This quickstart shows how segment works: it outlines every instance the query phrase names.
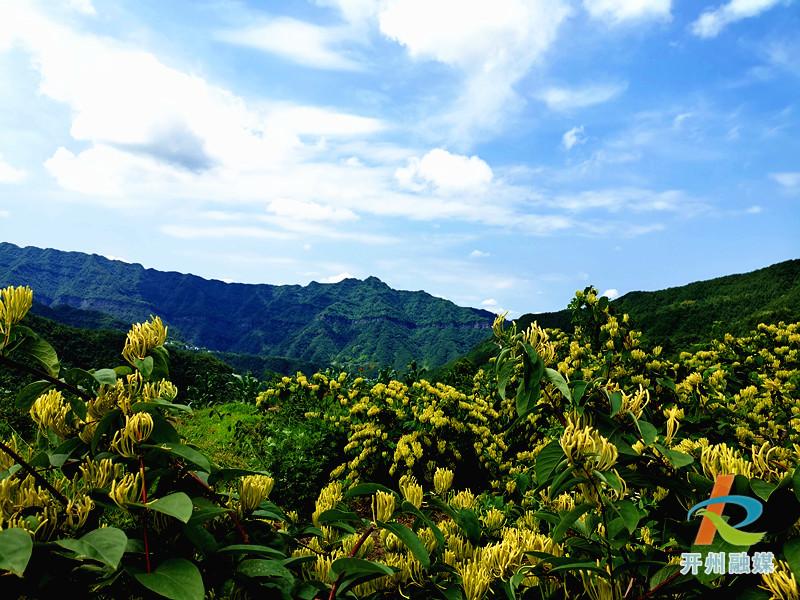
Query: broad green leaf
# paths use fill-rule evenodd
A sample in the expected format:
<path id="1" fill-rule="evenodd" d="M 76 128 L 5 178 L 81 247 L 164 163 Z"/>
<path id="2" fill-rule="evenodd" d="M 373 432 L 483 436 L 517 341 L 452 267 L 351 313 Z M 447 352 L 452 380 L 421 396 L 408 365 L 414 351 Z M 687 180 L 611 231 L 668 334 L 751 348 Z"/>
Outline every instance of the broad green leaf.
<path id="1" fill-rule="evenodd" d="M 154 360 L 152 356 L 147 356 L 143 359 L 134 359 L 134 365 L 140 372 L 143 378 L 146 380 L 150 379 L 153 372 Z"/>
<path id="2" fill-rule="evenodd" d="M 625 526 L 630 533 L 636 530 L 639 521 L 641 517 L 639 511 L 633 503 L 629 500 L 621 500 L 613 505 L 616 510 L 622 518 Z"/>
<path id="3" fill-rule="evenodd" d="M 146 588 L 170 600 L 204 600 L 205 590 L 201 574 L 194 563 L 182 558 L 165 559 L 153 573 L 137 573 L 133 576 Z"/>
<path id="4" fill-rule="evenodd" d="M 476 513 L 470 509 L 462 509 L 457 511 L 455 519 L 456 522 L 466 534 L 469 541 L 473 544 L 477 544 L 481 538 L 482 528 Z"/>
<path id="5" fill-rule="evenodd" d="M 551 368 L 545 368 L 545 375 L 550 382 L 556 386 L 568 402 L 572 403 L 572 395 L 568 385 L 565 379 L 558 371 Z"/>
<path id="6" fill-rule="evenodd" d="M 396 494 L 394 491 L 387 487 L 379 484 L 371 483 L 363 483 L 355 486 L 349 489 L 344 495 L 345 498 L 350 498 L 358 496 L 371 495 L 379 491 L 383 491 L 389 493 Z"/>
<path id="7" fill-rule="evenodd" d="M 344 522 L 360 522 L 361 520 L 357 513 L 350 511 L 345 511 L 337 509 L 329 509 L 320 514 L 318 518 L 318 523 L 322 525 L 339 521 Z"/>
<path id="8" fill-rule="evenodd" d="M 153 367 L 150 376 L 155 380 L 165 379 L 169 378 L 169 356 L 168 351 L 164 346 L 154 348 L 151 352 L 151 356 L 153 363 Z"/>
<path id="9" fill-rule="evenodd" d="M 9 571 L 22 578 L 24 572 L 31 557 L 33 549 L 33 541 L 30 534 L 24 530 L 19 528 L 12 528 L 0 531 L 0 571 Z"/>
<path id="10" fill-rule="evenodd" d="M 785 559 L 794 575 L 796 580 L 800 580 L 800 538 L 794 538 L 786 542 L 783 547 L 783 552 Z"/>
<path id="11" fill-rule="evenodd" d="M 36 381 L 27 385 L 20 390 L 16 397 L 16 407 L 21 410 L 28 412 L 36 399 L 47 391 L 52 385 L 50 382 L 42 380 L 43 381 Z"/>
<path id="12" fill-rule="evenodd" d="M 224 547 L 217 550 L 218 553 L 247 554 L 260 554 L 272 557 L 278 559 L 285 559 L 285 554 L 280 551 L 280 550 L 266 546 L 253 544 L 238 544 Z"/>
<path id="13" fill-rule="evenodd" d="M 646 421 L 642 420 L 637 420 L 636 422 L 641 435 L 645 445 L 650 446 L 655 442 L 657 435 L 657 431 L 654 425 Z"/>
<path id="14" fill-rule="evenodd" d="M 191 463 L 203 471 L 209 473 L 211 472 L 211 465 L 209 459 L 201 452 L 191 447 L 181 444 L 167 443 L 161 444 L 142 444 L 142 448 L 150 448 L 164 452 L 185 460 Z"/>
<path id="15" fill-rule="evenodd" d="M 622 404 L 622 394 L 618 391 L 614 391 L 609 398 L 611 410 L 611 415 L 612 417 L 618 414 L 621 408 Z"/>
<path id="16" fill-rule="evenodd" d="M 150 502 L 146 506 L 150 509 L 173 517 L 186 524 L 192 516 L 193 510 L 193 504 L 188 495 L 182 492 L 177 492 Z"/>
<path id="17" fill-rule="evenodd" d="M 668 564 L 656 571 L 650 579 L 649 588 L 651 591 L 681 570 L 681 566 L 676 564 Z"/>
<path id="18" fill-rule="evenodd" d="M 588 386 L 588 382 L 580 380 L 572 381 L 572 395 L 573 403 L 577 405 L 582 398 Z"/>
<path id="19" fill-rule="evenodd" d="M 424 545 L 417 535 L 409 528 L 399 523 L 380 523 L 381 527 L 390 531 L 396 535 L 406 546 L 422 565 L 426 569 L 430 567 L 430 557 L 428 552 Z"/>
<path id="20" fill-rule="evenodd" d="M 536 480 L 538 485 L 543 485 L 549 478 L 558 464 L 565 458 L 564 452 L 558 440 L 553 440 L 544 447 L 539 453 L 536 458 L 535 467 Z"/>
<path id="21" fill-rule="evenodd" d="M 125 533 L 119 529 L 112 527 L 98 528 L 77 539 L 69 539 L 57 540 L 56 544 L 74 553 L 77 558 L 95 560 L 116 570 L 127 546 L 128 539 Z"/>
<path id="22" fill-rule="evenodd" d="M 57 354 L 52 346 L 37 334 L 27 327 L 23 326 L 17 326 L 16 330 L 23 333 L 24 337 L 19 345 L 16 346 L 15 351 L 34 359 L 43 367 L 46 373 L 52 377 L 59 377 L 60 365 Z"/>
<path id="23" fill-rule="evenodd" d="M 113 386 L 116 382 L 117 378 L 117 374 L 115 370 L 106 368 L 107 369 L 102 369 L 96 370 L 91 374 L 97 382 L 101 384 Z"/>
<path id="24" fill-rule="evenodd" d="M 551 534 L 553 541 L 559 542 L 570 528 L 571 528 L 577 519 L 594 507 L 594 505 L 590 503 L 581 503 L 561 517 L 559 524 L 554 528 Z"/>
<path id="25" fill-rule="evenodd" d="M 343 557 L 334 561 L 331 566 L 331 570 L 334 575 L 366 575 L 373 574 L 382 576 L 394 574 L 394 569 L 380 563 L 359 558 L 347 557 Z"/>
<path id="26" fill-rule="evenodd" d="M 292 582 L 294 581 L 294 575 L 284 566 L 280 560 L 248 559 L 241 562 L 237 570 L 239 573 L 248 577 L 258 578 L 263 577 L 277 577 Z"/>
<path id="27" fill-rule="evenodd" d="M 750 479 L 750 487 L 756 495 L 766 502 L 774 491 L 777 489 L 777 485 L 769 483 L 759 479 Z"/>

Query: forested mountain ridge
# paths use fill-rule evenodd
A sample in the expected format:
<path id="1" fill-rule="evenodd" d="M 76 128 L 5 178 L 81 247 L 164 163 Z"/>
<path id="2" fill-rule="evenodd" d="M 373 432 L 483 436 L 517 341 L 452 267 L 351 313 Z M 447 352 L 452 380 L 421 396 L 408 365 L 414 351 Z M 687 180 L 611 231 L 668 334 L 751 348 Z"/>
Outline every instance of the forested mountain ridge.
<path id="1" fill-rule="evenodd" d="M 750 272 L 719 277 L 655 291 L 631 291 L 612 301 L 612 305 L 618 313 L 628 313 L 637 329 L 641 329 L 649 342 L 682 349 L 694 343 L 703 342 L 723 333 L 742 335 L 762 322 L 768 323 L 800 321 L 800 259 L 792 259 Z M 541 325 L 569 329 L 569 312 L 564 310 L 556 313 L 524 314 L 517 320 L 520 326 L 526 327 L 535 320 Z"/>
<path id="2" fill-rule="evenodd" d="M 280 285 L 227 283 L 186 274 L 159 271 L 94 255 L 0 243 L 0 285 L 28 285 L 34 289 L 36 302 L 44 306 L 45 315 L 81 327 L 122 327 L 157 313 L 171 327 L 171 337 L 190 345 L 218 351 L 268 356 L 283 356 L 317 363 L 374 369 L 385 366 L 401 368 L 414 359 L 422 366 L 438 366 L 467 351 L 487 336 L 494 315 L 487 311 L 461 307 L 421 291 L 396 291 L 373 276 L 364 280 L 346 279 L 336 284 Z"/>

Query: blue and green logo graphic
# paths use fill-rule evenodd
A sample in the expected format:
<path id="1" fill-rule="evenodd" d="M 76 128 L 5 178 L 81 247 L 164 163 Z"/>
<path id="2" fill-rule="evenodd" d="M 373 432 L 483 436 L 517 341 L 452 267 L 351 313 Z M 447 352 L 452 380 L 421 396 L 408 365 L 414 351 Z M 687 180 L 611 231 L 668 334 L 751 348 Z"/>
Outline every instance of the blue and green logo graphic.
<path id="1" fill-rule="evenodd" d="M 723 540 L 735 546 L 747 547 L 760 542 L 766 532 L 744 532 L 739 529 L 756 521 L 762 515 L 763 507 L 761 502 L 751 497 L 729 494 L 735 475 L 718 475 L 710 498 L 694 505 L 688 512 L 687 520 L 696 514 L 703 517 L 694 544 L 699 545 L 711 545 L 717 532 Z M 730 524 L 721 516 L 726 504 L 735 504 L 743 508 L 746 513 L 745 518 L 735 524 Z"/>

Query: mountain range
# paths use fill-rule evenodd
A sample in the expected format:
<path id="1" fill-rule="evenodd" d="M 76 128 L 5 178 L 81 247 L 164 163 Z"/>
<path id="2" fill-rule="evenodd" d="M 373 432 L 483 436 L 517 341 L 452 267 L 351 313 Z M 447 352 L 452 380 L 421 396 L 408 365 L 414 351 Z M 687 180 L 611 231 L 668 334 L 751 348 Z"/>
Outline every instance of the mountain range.
<path id="1" fill-rule="evenodd" d="M 374 276 L 363 280 L 347 279 L 335 284 L 281 285 L 228 283 L 175 272 L 164 272 L 95 255 L 0 243 L 0 285 L 30 285 L 37 303 L 35 313 L 78 327 L 127 329 L 130 323 L 144 320 L 151 314 L 160 316 L 170 328 L 170 336 L 191 348 L 203 348 L 223 353 L 299 359 L 312 364 L 362 368 L 369 371 L 386 366 L 402 369 L 413 360 L 421 367 L 435 367 L 465 353 L 489 335 L 494 315 L 487 311 L 463 307 L 421 291 L 396 291 Z"/>

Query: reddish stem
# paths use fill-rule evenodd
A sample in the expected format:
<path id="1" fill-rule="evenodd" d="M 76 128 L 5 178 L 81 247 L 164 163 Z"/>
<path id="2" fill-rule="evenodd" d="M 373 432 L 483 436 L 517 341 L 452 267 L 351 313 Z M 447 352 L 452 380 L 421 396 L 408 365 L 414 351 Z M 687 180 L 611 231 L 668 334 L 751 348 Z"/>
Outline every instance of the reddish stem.
<path id="1" fill-rule="evenodd" d="M 149 546 L 147 519 L 147 510 L 146 508 L 142 518 L 143 528 L 143 538 L 145 550 L 146 566 L 147 574 L 151 573 L 150 551 Z M 148 503 L 147 496 L 144 461 L 142 455 L 139 458 L 140 473 L 142 481 L 142 492 L 141 497 L 143 505 Z"/>
<path id="2" fill-rule="evenodd" d="M 350 558 L 354 557 L 366 540 L 375 529 L 375 525 L 370 525 L 361 536 L 348 555 Z M 340 575 L 331 589 L 328 600 L 334 600 L 342 577 Z"/>

